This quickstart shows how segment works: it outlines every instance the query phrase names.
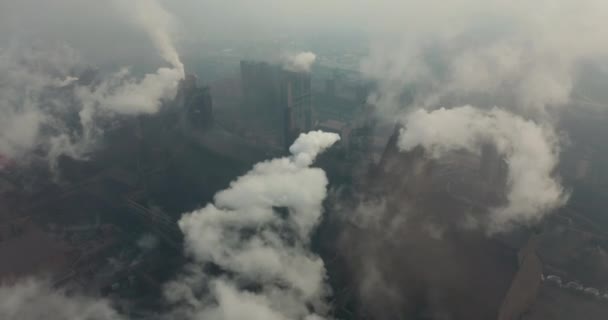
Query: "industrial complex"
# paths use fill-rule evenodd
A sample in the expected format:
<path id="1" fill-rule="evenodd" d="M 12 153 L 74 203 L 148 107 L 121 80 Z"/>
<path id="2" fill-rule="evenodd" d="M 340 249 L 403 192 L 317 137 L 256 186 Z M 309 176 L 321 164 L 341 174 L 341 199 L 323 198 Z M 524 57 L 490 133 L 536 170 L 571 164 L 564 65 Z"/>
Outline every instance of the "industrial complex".
<path id="1" fill-rule="evenodd" d="M 314 77 L 314 70 L 297 72 L 269 62 L 242 60 L 239 73 L 204 85 L 191 73 L 181 81 L 175 99 L 164 102 L 158 114 L 141 115 L 114 123 L 105 133 L 103 144 L 85 159 L 59 158 L 56 169 L 34 162 L 22 167 L 0 155 L 0 282 L 9 283 L 28 276 L 44 276 L 53 286 L 110 298 L 121 312 L 135 319 L 151 319 L 165 308 L 160 289 L 187 261 L 182 252 L 182 234 L 176 223 L 182 214 L 201 207 L 257 162 L 288 154 L 288 149 L 299 134 L 316 129 L 340 134 L 341 142 L 317 161 L 330 178 L 330 196 L 326 204 L 326 218 L 312 242 L 327 267 L 335 317 L 342 319 L 572 319 L 562 308 L 566 304 L 586 315 L 584 319 L 604 319 L 608 311 L 608 235 L 574 207 L 563 208 L 534 228 L 523 225 L 511 233 L 489 235 L 478 229 L 492 208 L 503 204 L 508 186 L 507 163 L 492 145 L 484 146 L 480 154 L 458 150 L 439 160 L 430 158 L 421 147 L 404 153 L 396 148 L 400 125 L 378 121 L 373 116 L 375 106 L 366 99 L 373 85 L 356 78 L 333 74 L 321 79 Z M 582 180 L 590 165 L 584 158 L 573 176 Z"/>

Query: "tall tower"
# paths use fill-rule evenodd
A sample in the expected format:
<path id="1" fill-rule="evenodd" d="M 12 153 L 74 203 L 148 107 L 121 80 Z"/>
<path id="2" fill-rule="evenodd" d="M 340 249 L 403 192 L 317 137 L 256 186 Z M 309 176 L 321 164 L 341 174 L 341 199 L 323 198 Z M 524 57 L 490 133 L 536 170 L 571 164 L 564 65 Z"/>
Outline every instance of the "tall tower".
<path id="1" fill-rule="evenodd" d="M 308 131 L 313 128 L 312 109 L 311 76 L 309 72 L 295 72 L 286 70 L 278 65 L 274 65 L 263 62 L 241 61 L 240 68 L 244 100 L 243 105 L 243 113 L 261 120 L 268 129 L 275 133 L 279 143 L 287 147 L 293 142 L 299 133 Z"/>
<path id="2" fill-rule="evenodd" d="M 283 70 L 281 77 L 281 105 L 283 106 L 284 118 L 283 127 L 284 125 L 283 142 L 287 149 L 300 133 L 309 131 L 313 128 L 312 108 L 311 77 L 309 73 L 303 72 L 295 72 Z"/>
<path id="3" fill-rule="evenodd" d="M 199 87 L 198 82 L 198 78 L 192 74 L 188 74 L 180 83 L 176 99 L 176 103 L 182 107 L 180 116 L 179 117 L 180 125 L 185 129 L 205 130 L 213 125 L 213 106 L 211 94 L 209 87 Z"/>

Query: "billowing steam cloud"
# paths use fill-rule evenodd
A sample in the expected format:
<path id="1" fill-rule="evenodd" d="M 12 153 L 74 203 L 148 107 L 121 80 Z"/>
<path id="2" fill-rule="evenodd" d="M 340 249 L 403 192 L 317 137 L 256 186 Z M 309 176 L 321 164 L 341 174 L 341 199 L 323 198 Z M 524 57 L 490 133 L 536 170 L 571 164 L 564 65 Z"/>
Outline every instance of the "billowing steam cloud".
<path id="1" fill-rule="evenodd" d="M 415 111 L 407 117 L 399 139 L 398 145 L 401 150 L 407 151 L 422 145 L 432 158 L 439 158 L 452 151 L 465 150 L 479 154 L 483 145 L 489 143 L 495 145 L 499 153 L 504 155 L 508 167 L 507 206 L 493 209 L 490 228 L 495 231 L 507 229 L 516 223 L 528 224 L 538 222 L 546 213 L 566 203 L 567 197 L 559 182 L 552 177 L 559 158 L 558 138 L 551 127 L 542 126 L 497 108 L 486 111 L 465 106 L 451 109 L 440 109 L 429 112 L 423 109 Z"/>
<path id="2" fill-rule="evenodd" d="M 166 319 L 193 319 L 226 320 L 249 319 L 269 320 L 302 319 L 311 320 L 322 319 L 329 309 L 324 300 L 331 293 L 325 282 L 326 275 L 323 261 L 310 251 L 310 235 L 320 220 L 328 182 L 323 170 L 309 167 L 317 156 L 340 139 L 337 134 L 316 131 L 301 135 L 290 149 L 292 156 L 259 163 L 249 172 L 231 183 L 231 187 L 216 194 L 215 203 L 183 216 L 179 224 L 185 236 L 185 250 L 195 261 L 184 275 L 166 286 L 166 298 L 176 305 L 172 312 L 165 315 Z M 0 286 L 0 318 L 9 320 L 68 319 L 99 320 L 118 320 L 122 319 L 106 300 L 66 294 L 41 281 L 27 280 L 14 285 Z"/>
<path id="3" fill-rule="evenodd" d="M 576 1 L 563 0 L 530 2 L 462 0 L 453 1 L 443 10 L 438 9 L 437 2 L 408 1 L 410 9 L 392 12 L 395 8 L 387 4 L 374 7 L 384 19 L 374 24 L 377 34 L 368 56 L 362 64 L 362 72 L 378 82 L 378 90 L 368 98 L 376 106 L 381 116 L 391 121 L 397 116 L 408 114 L 408 127 L 401 140 L 403 148 L 408 148 L 418 144 L 432 149 L 435 157 L 443 155 L 445 150 L 460 148 L 476 151 L 482 143 L 492 142 L 505 155 L 509 164 L 509 206 L 493 213 L 496 224 L 537 221 L 543 214 L 565 202 L 562 187 L 551 175 L 558 162 L 559 142 L 555 136 L 554 129 L 559 108 L 573 103 L 575 83 L 581 66 L 588 63 L 595 63 L 608 56 L 608 46 L 600 39 L 605 38 L 604 17 L 608 12 L 608 4 L 592 0 Z M 431 110 L 443 105 L 457 106 L 472 105 L 487 111 L 481 111 L 468 107 L 430 112 L 421 111 L 406 113 L 405 108 L 421 108 Z M 495 106 L 520 115 L 521 119 L 499 110 Z M 416 124 L 420 119 L 432 127 L 424 132 L 423 124 Z M 444 132 L 448 127 L 456 133 Z M 532 119 L 533 123 L 522 119 Z"/>
<path id="4" fill-rule="evenodd" d="M 117 8 L 125 10 L 127 17 L 134 17 L 136 22 L 146 31 L 165 60 L 171 64 L 172 68 L 159 68 L 156 73 L 146 75 L 140 80 L 131 77 L 128 69 L 123 69 L 93 87 L 89 86 L 80 86 L 75 89 L 76 94 L 82 105 L 79 115 L 83 133 L 79 140 L 73 146 L 69 143 L 63 143 L 67 146 L 53 153 L 66 153 L 73 156 L 88 150 L 102 130 L 95 123 L 96 117 L 117 114 L 124 114 L 128 115 L 152 113 L 157 112 L 163 100 L 172 99 L 176 94 L 178 83 L 184 76 L 184 67 L 171 40 L 170 34 L 171 22 L 171 16 L 155 1 L 138 0 L 128 2 L 116 1 Z M 57 146 L 56 142 L 53 146 Z"/>
<path id="5" fill-rule="evenodd" d="M 141 79 L 133 78 L 127 67 L 104 78 L 100 73 L 91 72 L 83 79 L 76 79 L 75 70 L 82 69 L 80 59 L 74 50 L 66 47 L 48 48 L 15 46 L 0 52 L 0 115 L 0 154 L 13 158 L 25 157 L 35 149 L 44 151 L 52 163 L 62 153 L 78 158 L 90 150 L 103 130 L 100 120 L 106 120 L 117 115 L 131 115 L 156 112 L 164 100 L 172 99 L 175 95 L 179 81 L 184 75 L 184 68 L 171 41 L 169 33 L 170 15 L 161 8 L 156 1 L 117 2 L 117 8 L 125 12 L 128 19 L 134 19 L 146 31 L 171 68 L 159 68 L 155 73 L 147 74 Z"/>
<path id="6" fill-rule="evenodd" d="M 312 66 L 316 59 L 316 55 L 312 52 L 301 52 L 296 54 L 285 56 L 284 68 L 290 71 L 299 72 L 310 72 Z"/>
<path id="7" fill-rule="evenodd" d="M 317 131 L 301 135 L 290 148 L 292 156 L 259 163 L 249 172 L 232 183 L 230 188 L 216 194 L 215 203 L 183 216 L 179 224 L 185 236 L 186 252 L 201 266 L 216 265 L 222 272 L 200 274 L 193 279 L 177 281 L 168 286 L 167 295 L 174 302 L 186 302 L 189 306 L 188 316 L 198 319 L 228 320 L 233 319 L 317 319 L 327 311 L 323 300 L 329 293 L 325 281 L 325 268 L 322 260 L 309 250 L 311 232 L 319 222 L 322 210 L 322 202 L 326 196 L 327 177 L 321 169 L 309 167 L 318 154 L 339 140 L 339 135 Z M 209 291 L 211 297 L 197 297 L 196 293 L 201 292 L 201 288 L 207 288 L 203 292 Z"/>
<path id="8" fill-rule="evenodd" d="M 118 320 L 122 319 L 106 300 L 89 298 L 81 296 L 69 296 L 65 293 L 59 290 L 54 289 L 47 283 L 31 279 L 26 280 L 14 285 L 6 286 L 0 286 L 0 318 L 6 320 L 37 320 L 41 319 L 56 320 L 76 319 L 89 320 Z"/>

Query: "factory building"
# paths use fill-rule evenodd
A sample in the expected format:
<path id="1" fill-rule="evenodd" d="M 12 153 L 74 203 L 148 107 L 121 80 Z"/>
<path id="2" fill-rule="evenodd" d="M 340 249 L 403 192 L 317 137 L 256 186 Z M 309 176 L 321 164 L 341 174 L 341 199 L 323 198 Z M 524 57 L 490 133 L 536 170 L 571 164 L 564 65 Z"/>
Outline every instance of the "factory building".
<path id="1" fill-rule="evenodd" d="M 313 125 L 312 120 L 312 105 L 311 82 L 310 73 L 283 71 L 281 79 L 281 104 L 285 109 L 285 122 L 283 123 L 284 135 L 283 143 L 287 149 L 300 133 L 310 131 Z"/>
<path id="2" fill-rule="evenodd" d="M 260 113 L 270 118 L 272 112 L 277 110 L 281 102 L 280 95 L 280 80 L 281 68 L 277 65 L 272 65 L 264 62 L 248 61 L 240 61 L 241 83 L 244 98 L 243 109 L 244 113 L 251 114 Z"/>
<path id="3" fill-rule="evenodd" d="M 243 106 L 243 113 L 253 118 L 260 119 L 263 126 L 273 132 L 281 144 L 287 148 L 300 133 L 311 130 L 313 126 L 312 107 L 311 78 L 310 74 L 306 72 L 296 72 L 285 70 L 280 66 L 263 62 L 241 61 L 241 77 L 244 101 Z"/>
<path id="4" fill-rule="evenodd" d="M 176 99 L 178 105 L 182 107 L 180 116 L 179 117 L 180 125 L 186 128 L 198 130 L 204 130 L 210 128 L 213 123 L 213 107 L 210 90 L 208 87 L 198 87 L 198 79 L 195 75 L 189 74 L 180 83 Z"/>

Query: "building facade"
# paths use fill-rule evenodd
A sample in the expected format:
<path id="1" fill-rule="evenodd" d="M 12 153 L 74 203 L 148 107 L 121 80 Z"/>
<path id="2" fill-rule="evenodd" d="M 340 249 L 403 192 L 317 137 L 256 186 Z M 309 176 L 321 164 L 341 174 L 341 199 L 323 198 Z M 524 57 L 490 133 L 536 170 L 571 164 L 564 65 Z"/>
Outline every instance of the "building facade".
<path id="1" fill-rule="evenodd" d="M 280 66 L 263 62 L 247 61 L 240 61 L 241 77 L 244 101 L 243 102 L 243 113 L 261 122 L 266 129 L 273 132 L 282 145 L 288 147 L 300 133 L 311 130 L 313 126 L 311 80 L 310 74 L 306 72 L 294 72 L 285 70 Z"/>
<path id="2" fill-rule="evenodd" d="M 198 87 L 198 79 L 195 75 L 189 74 L 181 81 L 176 98 L 177 104 L 181 106 L 181 114 L 180 118 L 181 125 L 185 128 L 200 130 L 204 130 L 210 128 L 213 124 L 213 105 L 209 87 Z"/>

